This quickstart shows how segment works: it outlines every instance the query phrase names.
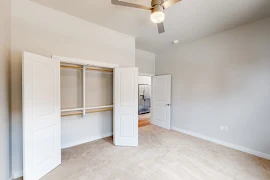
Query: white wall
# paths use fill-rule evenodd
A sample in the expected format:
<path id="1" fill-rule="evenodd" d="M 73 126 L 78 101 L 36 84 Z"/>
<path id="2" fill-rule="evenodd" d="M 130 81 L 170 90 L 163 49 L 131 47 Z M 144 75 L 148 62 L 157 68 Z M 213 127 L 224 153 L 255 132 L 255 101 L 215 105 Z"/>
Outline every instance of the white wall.
<path id="1" fill-rule="evenodd" d="M 9 161 L 10 156 L 9 151 L 9 142 L 10 138 L 9 133 L 9 75 L 10 53 L 10 14 L 11 9 L 9 0 L 1 0 L 0 3 L 0 65 L 0 121 L 0 180 L 7 180 L 10 178 Z"/>
<path id="2" fill-rule="evenodd" d="M 151 76 L 139 76 L 138 79 L 138 84 L 146 84 L 151 85 Z"/>
<path id="3" fill-rule="evenodd" d="M 46 56 L 55 55 L 78 58 L 117 64 L 121 66 L 135 66 L 135 38 L 126 35 L 88 22 L 66 14 L 40 5 L 27 0 L 12 0 L 11 42 L 12 54 L 12 64 L 11 68 L 12 74 L 12 97 L 11 101 L 12 111 L 12 170 L 16 177 L 21 175 L 22 171 L 22 131 L 21 82 L 22 52 L 27 51 Z M 88 124 L 79 124 L 78 117 L 62 118 L 62 126 L 67 131 L 61 131 L 66 135 L 72 136 L 74 131 L 78 132 L 82 128 L 86 128 L 90 131 L 88 139 L 94 138 L 104 134 L 111 133 L 112 129 L 110 116 L 107 111 L 102 117 L 100 114 L 93 115 L 89 115 L 86 120 Z M 84 139 L 72 139 L 83 143 Z M 94 126 L 96 131 L 91 131 Z M 88 121 L 91 117 L 91 122 Z M 101 117 L 103 120 L 99 121 Z"/>
<path id="4" fill-rule="evenodd" d="M 107 112 L 95 113 L 87 114 L 84 118 L 80 115 L 67 117 L 62 117 L 62 132 L 61 130 L 62 135 L 61 138 L 62 148 L 64 148 L 76 145 L 105 137 L 112 135 L 112 110 Z M 113 73 L 105 73 L 94 71 L 86 71 L 86 77 L 85 81 L 86 89 L 86 107 L 89 107 L 105 105 L 113 105 Z M 78 108 L 83 107 L 82 94 L 82 70 L 61 69 L 61 108 L 63 109 Z"/>
<path id="5" fill-rule="evenodd" d="M 156 74 L 172 74 L 172 126 L 179 129 L 202 135 L 239 146 L 244 147 L 266 154 L 270 155 L 270 68 L 270 18 L 269 18 L 212 36 L 162 54 L 156 56 Z M 220 125 L 229 126 L 229 132 L 220 131 Z"/>
<path id="6" fill-rule="evenodd" d="M 138 49 L 136 49 L 136 67 L 138 67 L 139 71 L 139 73 L 147 74 L 151 74 L 154 75 L 155 73 L 155 55 L 156 54 L 152 53 Z"/>

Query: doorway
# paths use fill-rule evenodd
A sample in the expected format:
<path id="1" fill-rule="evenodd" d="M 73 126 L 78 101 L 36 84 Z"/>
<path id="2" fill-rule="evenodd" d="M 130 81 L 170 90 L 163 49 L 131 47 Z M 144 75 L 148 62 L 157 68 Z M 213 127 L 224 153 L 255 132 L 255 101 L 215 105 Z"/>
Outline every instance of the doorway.
<path id="1" fill-rule="evenodd" d="M 138 79 L 138 126 L 141 127 L 145 126 L 150 125 L 151 113 L 151 76 L 140 76 L 139 74 Z"/>

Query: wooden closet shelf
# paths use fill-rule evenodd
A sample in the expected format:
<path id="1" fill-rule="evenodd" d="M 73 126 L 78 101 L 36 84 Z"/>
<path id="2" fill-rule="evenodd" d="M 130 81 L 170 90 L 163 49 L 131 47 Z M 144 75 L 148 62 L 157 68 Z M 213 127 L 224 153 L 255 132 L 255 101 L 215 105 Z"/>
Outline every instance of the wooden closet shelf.
<path id="1" fill-rule="evenodd" d="M 111 111 L 114 109 L 112 108 L 102 108 L 100 109 L 96 109 L 86 110 L 86 113 L 93 113 L 98 112 Z"/>
<path id="2" fill-rule="evenodd" d="M 108 68 L 96 67 L 86 67 L 86 70 L 98 71 L 103 72 L 113 72 L 113 69 Z M 66 69 L 83 69 L 83 66 L 79 65 L 62 65 L 59 67 Z"/>
<path id="3" fill-rule="evenodd" d="M 114 109 L 112 108 L 102 108 L 98 109 L 93 109 L 87 110 L 84 112 L 89 113 L 102 112 L 107 111 L 111 111 Z M 73 112 L 61 113 L 61 117 L 70 116 L 77 115 L 81 115 L 84 113 L 81 111 L 75 111 Z"/>
<path id="4" fill-rule="evenodd" d="M 86 70 L 100 71 L 103 72 L 113 72 L 113 69 L 104 68 L 92 67 L 87 67 Z"/>
<path id="5" fill-rule="evenodd" d="M 78 65 L 60 65 L 61 68 L 72 69 L 83 69 L 83 67 Z"/>
<path id="6" fill-rule="evenodd" d="M 80 115 L 84 113 L 80 112 L 79 112 L 73 111 L 75 112 L 61 113 L 61 117 L 70 116 L 76 115 Z"/>

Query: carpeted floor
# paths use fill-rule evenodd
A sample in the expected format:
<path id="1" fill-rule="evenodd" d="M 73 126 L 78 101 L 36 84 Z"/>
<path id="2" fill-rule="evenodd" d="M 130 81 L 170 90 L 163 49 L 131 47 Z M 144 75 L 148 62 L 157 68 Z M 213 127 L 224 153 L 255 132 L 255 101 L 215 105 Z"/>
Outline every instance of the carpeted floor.
<path id="1" fill-rule="evenodd" d="M 266 160 L 231 149 L 206 141 L 176 132 L 163 129 L 153 125 L 149 125 L 139 129 L 139 147 L 119 147 L 112 145 L 112 138 L 107 138 L 63 150 L 62 155 L 62 164 L 56 169 L 45 176 L 42 180 L 226 180 L 270 180 L 270 161 Z"/>

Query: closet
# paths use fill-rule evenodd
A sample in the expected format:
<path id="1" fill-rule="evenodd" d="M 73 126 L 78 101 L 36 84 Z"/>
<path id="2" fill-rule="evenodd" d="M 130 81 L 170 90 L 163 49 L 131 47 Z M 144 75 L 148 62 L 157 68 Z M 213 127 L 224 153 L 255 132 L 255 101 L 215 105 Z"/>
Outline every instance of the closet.
<path id="1" fill-rule="evenodd" d="M 98 139 L 107 137 L 112 135 L 113 113 L 113 69 L 111 68 L 98 67 L 78 65 L 73 64 L 61 63 L 60 68 L 60 82 L 61 86 L 60 90 L 61 94 L 61 147 L 66 148 L 89 142 Z"/>
<path id="2" fill-rule="evenodd" d="M 23 52 L 22 72 L 22 87 L 23 131 L 23 175 L 25 180 L 30 180 L 39 179 L 52 170 L 61 164 L 61 123 L 67 117 L 80 116 L 84 119 L 86 115 L 102 112 L 114 111 L 112 116 L 113 144 L 119 146 L 138 146 L 138 69 L 134 67 L 119 67 L 118 65 L 79 59 L 54 56 L 51 58 L 42 56 L 27 52 Z M 80 131 L 79 120 L 78 123 L 71 127 L 70 135 L 74 129 Z M 99 81 L 93 76 L 98 76 L 103 77 L 104 82 Z M 96 88 L 101 86 L 103 89 Z M 98 86 L 95 84 L 102 83 Z"/>
<path id="3" fill-rule="evenodd" d="M 113 111 L 113 68 L 96 67 L 83 65 L 78 65 L 63 63 L 61 63 L 61 74 L 60 78 L 61 82 L 61 116 L 64 117 L 69 116 L 80 115 L 84 116 L 88 113 L 94 113 L 108 111 Z"/>

